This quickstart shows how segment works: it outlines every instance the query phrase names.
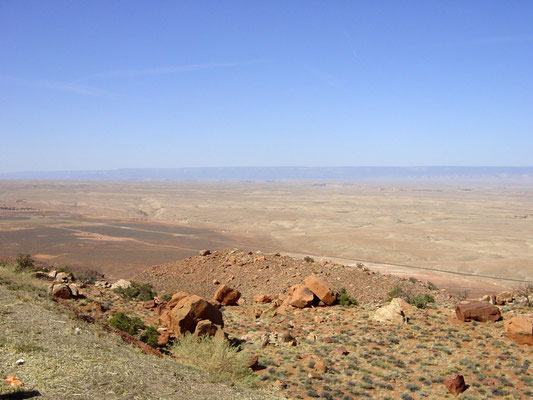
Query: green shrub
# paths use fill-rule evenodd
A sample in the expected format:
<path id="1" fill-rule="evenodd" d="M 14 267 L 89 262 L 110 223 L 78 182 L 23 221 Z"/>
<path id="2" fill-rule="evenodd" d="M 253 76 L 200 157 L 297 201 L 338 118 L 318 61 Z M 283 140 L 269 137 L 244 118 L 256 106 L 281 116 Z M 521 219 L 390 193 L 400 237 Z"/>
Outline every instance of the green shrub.
<path id="1" fill-rule="evenodd" d="M 119 288 L 115 289 L 115 292 L 130 300 L 144 301 L 148 301 L 154 299 L 156 293 L 153 289 L 153 286 L 150 284 L 142 284 L 132 281 L 130 287 L 126 288 Z"/>
<path id="2" fill-rule="evenodd" d="M 411 277 L 407 280 L 409 280 L 409 282 L 413 283 L 417 283 L 417 279 L 413 277 Z"/>
<path id="3" fill-rule="evenodd" d="M 25 271 L 34 269 L 35 264 L 34 261 L 29 254 L 19 254 L 16 260 L 16 269 L 19 271 Z"/>
<path id="4" fill-rule="evenodd" d="M 438 287 L 433 283 L 428 281 L 428 288 L 431 290 L 438 290 Z"/>
<path id="5" fill-rule="evenodd" d="M 347 293 L 345 288 L 341 288 L 341 289 L 338 301 L 340 305 L 345 306 L 357 306 L 359 305 L 358 300 L 354 298 L 349 296 Z"/>
<path id="6" fill-rule="evenodd" d="M 158 344 L 158 335 L 157 328 L 153 326 L 147 326 L 144 331 L 140 336 L 140 340 L 155 348 Z"/>
<path id="7" fill-rule="evenodd" d="M 307 255 L 304 259 L 305 262 L 309 263 L 313 263 L 314 261 L 314 259 L 312 257 L 308 256 Z"/>
<path id="8" fill-rule="evenodd" d="M 172 293 L 167 293 L 165 294 L 160 297 L 161 301 L 165 302 L 169 302 L 171 299 L 173 295 Z"/>
<path id="9" fill-rule="evenodd" d="M 145 329 L 145 325 L 139 317 L 129 317 L 126 313 L 122 312 L 118 312 L 109 320 L 109 324 L 114 327 L 118 329 L 131 335 L 137 334 L 139 330 Z"/>
<path id="10" fill-rule="evenodd" d="M 390 300 L 394 298 L 405 298 L 407 297 L 405 291 L 400 286 L 396 286 L 392 291 L 388 293 L 389 299 Z"/>
<path id="11" fill-rule="evenodd" d="M 187 333 L 177 341 L 171 350 L 174 354 L 182 363 L 204 371 L 209 373 L 214 381 L 246 384 L 253 385 L 257 379 L 255 375 L 247 365 L 249 354 L 245 351 L 238 351 L 238 349 L 230 345 L 228 341 L 206 336 L 202 336 L 197 338 Z"/>
<path id="12" fill-rule="evenodd" d="M 431 295 L 426 293 L 424 294 L 419 294 L 409 297 L 407 301 L 410 304 L 417 307 L 418 308 L 422 309 L 427 307 L 428 303 L 435 303 L 435 298 Z"/>

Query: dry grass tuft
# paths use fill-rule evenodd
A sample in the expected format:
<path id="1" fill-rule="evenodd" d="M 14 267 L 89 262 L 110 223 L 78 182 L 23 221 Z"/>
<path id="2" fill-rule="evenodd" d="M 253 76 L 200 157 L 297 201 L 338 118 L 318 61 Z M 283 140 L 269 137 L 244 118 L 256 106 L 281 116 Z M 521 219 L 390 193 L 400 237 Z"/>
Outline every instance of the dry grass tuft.
<path id="1" fill-rule="evenodd" d="M 197 338 L 188 334 L 178 340 L 172 349 L 175 356 L 183 363 L 206 372 L 217 382 L 228 382 L 253 386 L 256 382 L 256 376 L 248 367 L 247 362 L 249 358 L 249 354 L 244 351 L 239 351 L 227 341 L 213 338 L 214 337 L 204 336 Z"/>

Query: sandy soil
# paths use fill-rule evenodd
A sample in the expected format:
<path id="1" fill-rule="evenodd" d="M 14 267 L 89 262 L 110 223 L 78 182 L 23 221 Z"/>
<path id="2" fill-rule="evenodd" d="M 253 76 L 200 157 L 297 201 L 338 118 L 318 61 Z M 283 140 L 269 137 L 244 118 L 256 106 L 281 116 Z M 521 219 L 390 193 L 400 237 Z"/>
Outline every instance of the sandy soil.
<path id="1" fill-rule="evenodd" d="M 333 183 L 285 182 L 16 182 L 0 181 L 0 255 L 9 256 L 23 250 L 50 258 L 69 252 L 70 256 L 56 257 L 57 261 L 88 263 L 96 257 L 98 268 L 118 277 L 132 275 L 144 265 L 163 263 L 194 254 L 199 248 L 208 247 L 216 249 L 234 247 L 341 260 L 348 265 L 359 262 L 381 271 L 439 281 L 439 286 L 453 288 L 457 291 L 482 285 L 484 290 L 520 286 L 533 279 L 533 187 L 405 185 L 364 185 Z M 121 230 L 125 223 L 144 225 Z M 21 238 L 12 236 L 17 232 L 24 232 Z M 57 231 L 39 232 L 52 227 Z M 16 211 L 27 207 L 33 210 Z M 65 240 L 64 247 L 57 239 Z"/>

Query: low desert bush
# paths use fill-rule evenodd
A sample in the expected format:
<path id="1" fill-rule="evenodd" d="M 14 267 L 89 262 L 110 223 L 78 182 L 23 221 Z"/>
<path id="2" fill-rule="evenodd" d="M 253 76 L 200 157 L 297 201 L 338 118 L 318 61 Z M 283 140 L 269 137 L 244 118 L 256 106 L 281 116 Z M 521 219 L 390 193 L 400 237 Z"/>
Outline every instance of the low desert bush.
<path id="1" fill-rule="evenodd" d="M 307 255 L 304 259 L 305 262 L 309 263 L 313 263 L 314 261 L 314 259 L 312 257 L 308 256 Z"/>
<path id="2" fill-rule="evenodd" d="M 35 262 L 34 261 L 29 254 L 19 254 L 15 262 L 17 271 L 26 271 L 33 270 L 35 266 Z"/>
<path id="3" fill-rule="evenodd" d="M 358 300 L 354 298 L 349 296 L 347 293 L 345 288 L 342 288 L 339 295 L 338 301 L 340 305 L 345 306 L 357 306 L 359 305 Z"/>
<path id="4" fill-rule="evenodd" d="M 426 308 L 429 303 L 435 303 L 435 298 L 431 295 L 426 293 L 424 294 L 420 294 L 414 295 L 412 296 L 407 299 L 408 303 L 421 309 Z"/>
<path id="5" fill-rule="evenodd" d="M 109 320 L 109 324 L 114 327 L 118 329 L 131 335 L 136 335 L 140 330 L 145 329 L 145 325 L 139 317 L 129 317 L 126 313 L 122 312 L 118 312 Z"/>
<path id="6" fill-rule="evenodd" d="M 103 274 L 102 274 L 95 270 L 89 269 L 85 269 L 75 274 L 75 278 L 79 281 L 86 284 L 93 284 L 98 280 L 103 278 Z"/>
<path id="7" fill-rule="evenodd" d="M 132 281 L 130 287 L 126 288 L 119 288 L 115 289 L 116 292 L 124 297 L 129 300 L 148 301 L 154 299 L 156 293 L 151 284 L 142 284 Z"/>
<path id="8" fill-rule="evenodd" d="M 388 293 L 389 299 L 390 300 L 394 298 L 403 298 L 407 297 L 405 292 L 402 287 L 398 286 L 395 286 L 393 290 Z"/>
<path id="9" fill-rule="evenodd" d="M 158 344 L 158 335 L 157 328 L 153 326 L 147 326 L 143 332 L 140 336 L 140 340 L 155 348 Z"/>
<path id="10" fill-rule="evenodd" d="M 238 383 L 248 385 L 253 385 L 256 380 L 256 375 L 247 367 L 249 355 L 246 351 L 240 351 L 236 348 L 231 346 L 227 341 L 207 336 L 203 336 L 198 338 L 187 333 L 177 341 L 171 350 L 174 354 L 182 363 L 204 371 L 210 374 L 214 381 L 223 382 Z"/>

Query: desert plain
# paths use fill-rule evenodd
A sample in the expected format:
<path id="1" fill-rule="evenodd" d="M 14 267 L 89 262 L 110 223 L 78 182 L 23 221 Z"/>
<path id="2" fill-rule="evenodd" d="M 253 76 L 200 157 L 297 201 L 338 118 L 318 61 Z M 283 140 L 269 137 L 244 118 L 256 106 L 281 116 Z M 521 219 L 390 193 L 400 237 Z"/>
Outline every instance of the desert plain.
<path id="1" fill-rule="evenodd" d="M 275 252 L 302 258 L 306 256 L 344 264 L 349 268 L 359 263 L 378 271 L 432 282 L 456 294 L 472 297 L 527 285 L 533 280 L 533 186 L 496 184 L 358 183 L 295 181 L 265 182 L 243 181 L 119 181 L 7 181 L 0 181 L 0 257 L 13 257 L 20 253 L 29 253 L 39 262 L 49 265 L 97 269 L 111 279 L 131 278 L 149 266 L 173 261 L 197 254 L 199 250 L 207 248 L 212 250 L 234 248 Z"/>

